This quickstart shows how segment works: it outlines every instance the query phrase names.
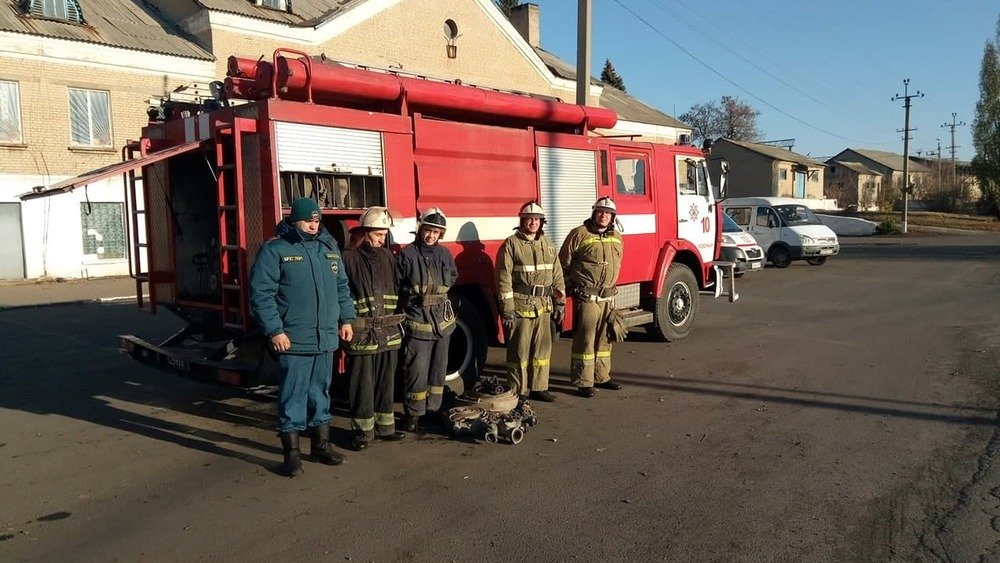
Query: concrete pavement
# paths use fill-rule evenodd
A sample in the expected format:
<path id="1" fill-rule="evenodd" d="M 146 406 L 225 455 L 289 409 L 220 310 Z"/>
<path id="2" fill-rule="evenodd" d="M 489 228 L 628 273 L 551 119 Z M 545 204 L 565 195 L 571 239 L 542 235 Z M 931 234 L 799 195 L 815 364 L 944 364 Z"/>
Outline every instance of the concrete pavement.
<path id="1" fill-rule="evenodd" d="M 83 279 L 72 279 L 63 281 L 49 280 L 30 280 L 14 282 L 0 282 L 0 310 L 6 309 L 65 303 L 99 302 L 136 299 L 136 282 L 130 277 L 120 277 Z"/>

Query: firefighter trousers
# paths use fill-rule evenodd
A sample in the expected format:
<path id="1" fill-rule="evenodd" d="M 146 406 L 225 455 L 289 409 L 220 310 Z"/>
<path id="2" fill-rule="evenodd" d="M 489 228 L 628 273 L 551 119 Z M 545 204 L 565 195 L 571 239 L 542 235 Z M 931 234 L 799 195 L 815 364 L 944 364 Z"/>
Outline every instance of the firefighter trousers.
<path id="1" fill-rule="evenodd" d="M 327 423 L 331 420 L 329 388 L 332 378 L 334 352 L 307 355 L 287 354 L 278 354 L 279 378 L 278 411 L 278 420 L 277 429 L 279 433 L 285 433 L 305 430 L 307 426 L 312 427 Z"/>
<path id="2" fill-rule="evenodd" d="M 536 318 L 515 318 L 513 329 L 507 340 L 506 361 L 507 378 L 509 387 L 521 396 L 525 396 L 531 391 L 548 391 L 550 363 L 552 344 L 551 316 L 546 313 Z"/>
<path id="3" fill-rule="evenodd" d="M 571 382 L 578 387 L 591 387 L 596 383 L 603 383 L 610 380 L 611 358 L 612 346 L 608 336 L 608 326 L 613 310 L 613 301 L 582 301 L 575 304 L 573 323 L 573 341 L 571 351 Z"/>
<path id="4" fill-rule="evenodd" d="M 411 416 L 421 416 L 429 412 L 436 412 L 441 408 L 448 358 L 450 336 L 435 340 L 423 340 L 409 337 L 405 345 L 404 366 L 406 389 L 404 407 L 405 414 Z"/>
<path id="5" fill-rule="evenodd" d="M 394 378 L 397 362 L 397 350 L 390 350 L 374 354 L 348 355 L 348 369 L 350 380 L 349 396 L 350 400 L 351 429 L 365 441 L 372 441 L 375 436 L 391 436 L 395 431 L 393 404 Z"/>

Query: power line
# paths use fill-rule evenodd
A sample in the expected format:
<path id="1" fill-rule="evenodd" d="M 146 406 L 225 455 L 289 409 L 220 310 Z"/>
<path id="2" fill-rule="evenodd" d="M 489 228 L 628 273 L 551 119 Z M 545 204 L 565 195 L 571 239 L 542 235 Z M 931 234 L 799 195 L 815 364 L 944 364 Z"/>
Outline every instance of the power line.
<path id="1" fill-rule="evenodd" d="M 860 144 L 877 144 L 869 143 L 834 133 L 809 123 L 781 109 L 746 89 L 683 47 L 626 5 L 620 0 L 613 0 L 621 7 L 665 40 L 713 73 L 755 100 L 800 124 L 830 136 Z"/>
<path id="2" fill-rule="evenodd" d="M 710 37 L 706 33 L 705 37 L 712 41 L 730 53 L 781 84 L 791 89 L 805 97 L 829 109 L 846 115 L 846 113 L 809 93 L 790 83 L 763 67 L 754 62 L 728 46 L 723 42 Z M 685 18 L 659 3 L 653 2 L 653 5 L 665 13 L 675 18 L 685 24 L 703 31 L 706 31 L 704 27 L 696 25 Z"/>

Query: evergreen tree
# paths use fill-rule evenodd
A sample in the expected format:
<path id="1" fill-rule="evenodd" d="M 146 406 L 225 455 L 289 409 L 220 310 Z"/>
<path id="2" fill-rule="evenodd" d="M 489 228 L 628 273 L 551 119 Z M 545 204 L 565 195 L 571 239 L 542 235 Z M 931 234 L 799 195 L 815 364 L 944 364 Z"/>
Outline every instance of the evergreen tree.
<path id="1" fill-rule="evenodd" d="M 976 106 L 976 115 L 973 127 L 973 142 L 976 152 L 971 165 L 982 189 L 982 204 L 986 211 L 1000 218 L 1000 18 L 998 18 L 995 37 L 985 45 L 980 74 L 980 98 Z"/>
<path id="2" fill-rule="evenodd" d="M 610 60 L 606 59 L 601 75 L 601 81 L 623 92 L 626 92 L 625 83 L 614 67 Z"/>
<path id="3" fill-rule="evenodd" d="M 505 17 L 509 20 L 513 9 L 520 5 L 520 0 L 494 0 L 495 5 L 498 7 Z"/>

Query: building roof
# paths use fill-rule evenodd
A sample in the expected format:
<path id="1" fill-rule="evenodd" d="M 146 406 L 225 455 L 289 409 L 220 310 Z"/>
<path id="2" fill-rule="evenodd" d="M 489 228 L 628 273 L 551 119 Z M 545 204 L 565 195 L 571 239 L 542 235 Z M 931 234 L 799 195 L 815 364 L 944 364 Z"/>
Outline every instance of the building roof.
<path id="1" fill-rule="evenodd" d="M 877 175 L 881 177 L 881 173 L 867 167 L 860 163 L 836 160 L 834 159 L 829 159 L 826 164 L 833 166 L 842 166 L 859 174 Z"/>
<path id="2" fill-rule="evenodd" d="M 14 2 L 6 2 L 7 6 L 0 6 L 0 31 L 77 41 L 141 51 L 214 61 L 215 56 L 198 45 L 192 37 L 175 25 L 159 15 L 158 11 L 143 0 L 79 0 L 84 22 L 80 25 L 24 15 Z"/>
<path id="3" fill-rule="evenodd" d="M 622 120 L 690 130 L 690 126 L 628 94 L 603 83 L 591 76 L 591 84 L 603 85 L 603 90 L 599 101 L 602 107 L 615 111 Z M 575 67 L 551 53 L 539 47 L 534 47 L 535 51 L 553 74 L 564 79 L 575 81 L 577 76 Z"/>
<path id="4" fill-rule="evenodd" d="M 367 0 L 291 0 L 292 12 L 277 10 L 257 5 L 247 0 L 195 0 L 206 9 L 213 11 L 226 12 L 263 20 L 272 21 L 300 27 L 314 27 L 340 12 L 345 11 Z"/>
<path id="5" fill-rule="evenodd" d="M 739 141 L 723 138 L 722 140 L 733 144 L 775 160 L 791 162 L 809 167 L 818 168 L 824 167 L 824 163 L 818 161 L 783 148 L 763 144 L 744 141 Z"/>
<path id="6" fill-rule="evenodd" d="M 903 171 L 903 156 L 892 152 L 864 149 L 848 148 L 847 150 L 858 154 L 892 170 L 899 171 Z M 931 170 L 925 166 L 915 161 L 911 157 L 910 161 L 909 172 L 930 172 Z M 837 156 L 842 158 L 842 154 Z"/>

